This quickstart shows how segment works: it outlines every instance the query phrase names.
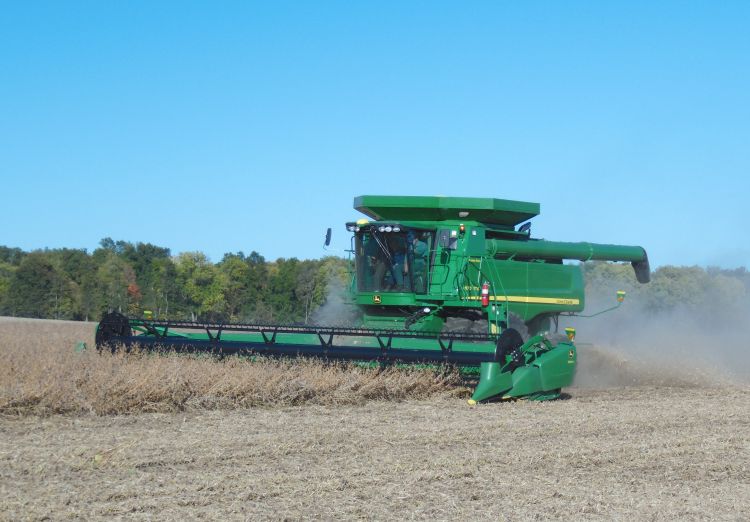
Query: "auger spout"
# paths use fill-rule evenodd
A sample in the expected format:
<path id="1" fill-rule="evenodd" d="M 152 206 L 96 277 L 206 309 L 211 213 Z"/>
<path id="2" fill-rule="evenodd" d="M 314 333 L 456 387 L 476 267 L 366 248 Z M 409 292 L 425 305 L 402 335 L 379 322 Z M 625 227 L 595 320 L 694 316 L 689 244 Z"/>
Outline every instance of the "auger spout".
<path id="1" fill-rule="evenodd" d="M 488 255 L 495 257 L 511 257 L 530 258 L 550 260 L 572 260 L 587 261 L 591 260 L 631 262 L 637 278 L 640 283 L 646 283 L 650 281 L 650 270 L 647 253 L 643 247 L 583 242 L 564 242 L 530 239 L 525 241 L 496 239 L 487 239 L 486 242 Z"/>

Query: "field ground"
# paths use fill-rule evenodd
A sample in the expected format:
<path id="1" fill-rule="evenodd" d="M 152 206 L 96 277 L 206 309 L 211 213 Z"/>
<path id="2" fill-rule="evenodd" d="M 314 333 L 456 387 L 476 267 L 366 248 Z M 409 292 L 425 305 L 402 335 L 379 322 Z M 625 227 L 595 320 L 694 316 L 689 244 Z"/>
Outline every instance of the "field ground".
<path id="1" fill-rule="evenodd" d="M 568 399 L 539 404 L 524 401 L 467 406 L 463 397 L 438 393 L 421 400 L 368 400 L 345 404 L 252 407 L 214 410 L 194 408 L 176 412 L 120 415 L 70 414 L 65 415 L 5 414 L 0 419 L 0 519 L 134 518 L 139 519 L 352 519 L 632 519 L 637 520 L 750 519 L 750 387 L 745 385 L 687 386 L 642 384 L 605 389 L 570 388 Z M 0 350 L 9 345 L 0 321 Z"/>

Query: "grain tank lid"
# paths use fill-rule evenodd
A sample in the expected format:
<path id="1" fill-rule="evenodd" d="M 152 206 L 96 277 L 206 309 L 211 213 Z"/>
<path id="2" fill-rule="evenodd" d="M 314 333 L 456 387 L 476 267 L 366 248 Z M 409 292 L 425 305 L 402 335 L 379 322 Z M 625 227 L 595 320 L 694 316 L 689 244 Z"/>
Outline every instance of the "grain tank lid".
<path id="1" fill-rule="evenodd" d="M 354 198 L 354 208 L 375 220 L 429 221 L 460 220 L 475 221 L 510 226 L 515 226 L 539 214 L 540 208 L 538 203 L 489 198 L 475 198 L 432 196 L 390 196 L 364 195 Z"/>

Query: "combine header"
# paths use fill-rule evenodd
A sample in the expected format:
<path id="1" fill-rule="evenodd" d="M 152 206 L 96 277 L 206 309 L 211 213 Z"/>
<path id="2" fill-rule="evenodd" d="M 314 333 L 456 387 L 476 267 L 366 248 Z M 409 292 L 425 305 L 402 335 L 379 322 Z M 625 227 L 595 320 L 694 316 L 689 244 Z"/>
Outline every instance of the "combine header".
<path id="1" fill-rule="evenodd" d="M 362 312 L 359 327 L 269 325 L 190 322 L 153 318 L 129 318 L 117 313 L 105 314 L 98 326 L 95 340 L 98 348 L 138 347 L 192 352 L 299 357 L 388 363 L 451 364 L 480 377 L 470 403 L 495 397 L 508 398 L 522 397 L 540 400 L 555 398 L 573 381 L 577 360 L 574 329 L 565 327 L 565 334 L 558 333 L 560 316 L 574 315 L 584 310 L 584 284 L 580 265 L 563 264 L 563 260 L 599 260 L 631 262 L 638 282 L 649 282 L 650 270 L 645 249 L 635 246 L 555 242 L 531 238 L 529 220 L 539 214 L 539 204 L 486 198 L 363 196 L 354 199 L 354 207 L 368 217 L 345 225 L 351 234 L 354 263 L 353 300 Z M 619 292 L 618 307 L 625 295 Z"/>

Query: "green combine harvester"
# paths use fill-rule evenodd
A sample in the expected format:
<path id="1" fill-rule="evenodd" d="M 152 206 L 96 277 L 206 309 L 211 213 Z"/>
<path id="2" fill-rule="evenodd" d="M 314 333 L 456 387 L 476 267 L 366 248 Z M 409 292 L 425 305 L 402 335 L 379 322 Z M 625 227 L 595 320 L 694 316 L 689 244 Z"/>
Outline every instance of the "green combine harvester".
<path id="1" fill-rule="evenodd" d="M 645 283 L 651 278 L 647 255 L 643 247 L 550 241 L 531 238 L 529 219 L 539 214 L 540 204 L 489 198 L 387 196 L 361 196 L 354 199 L 354 208 L 368 217 L 345 224 L 352 237 L 351 253 L 354 257 L 353 299 L 362 314 L 357 327 L 212 323 L 177 321 L 151 317 L 129 318 L 117 313 L 106 313 L 97 327 L 96 348 L 135 347 L 183 352 L 320 358 L 326 360 L 364 361 L 382 364 L 448 364 L 479 377 L 470 404 L 493 398 L 526 398 L 540 400 L 557 398 L 562 388 L 571 385 L 578 362 L 572 327 L 559 332 L 560 317 L 579 314 L 584 308 L 584 282 L 579 264 L 564 264 L 564 260 L 598 260 L 631 262 L 638 282 Z M 624 292 L 618 292 L 616 309 L 624 298 Z M 329 228 L 325 244 L 331 242 Z"/>

